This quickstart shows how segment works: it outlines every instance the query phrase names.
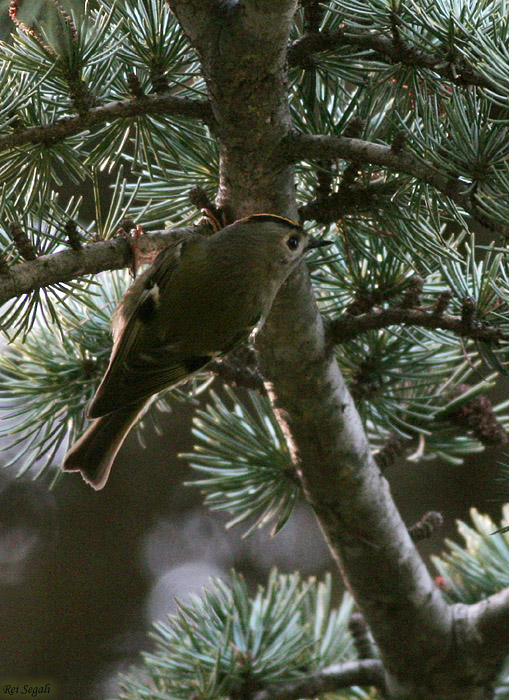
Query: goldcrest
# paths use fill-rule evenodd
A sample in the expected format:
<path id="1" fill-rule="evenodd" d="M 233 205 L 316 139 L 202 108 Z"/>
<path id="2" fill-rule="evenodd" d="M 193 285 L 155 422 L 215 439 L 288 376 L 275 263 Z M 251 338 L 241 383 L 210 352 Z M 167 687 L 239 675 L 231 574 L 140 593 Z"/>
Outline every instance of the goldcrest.
<path id="1" fill-rule="evenodd" d="M 237 221 L 209 237 L 195 236 L 171 245 L 161 252 L 153 264 L 135 280 L 120 302 L 113 319 L 113 347 L 108 368 L 88 408 L 87 417 L 94 420 L 65 456 L 63 467 L 64 471 L 80 471 L 84 479 L 95 489 L 101 489 L 105 484 L 115 457 L 130 430 L 158 392 L 183 382 L 202 369 L 212 360 L 228 353 L 245 341 L 254 330 L 262 325 L 282 284 L 308 250 L 329 243 L 313 239 L 294 221 L 273 214 L 257 214 Z"/>

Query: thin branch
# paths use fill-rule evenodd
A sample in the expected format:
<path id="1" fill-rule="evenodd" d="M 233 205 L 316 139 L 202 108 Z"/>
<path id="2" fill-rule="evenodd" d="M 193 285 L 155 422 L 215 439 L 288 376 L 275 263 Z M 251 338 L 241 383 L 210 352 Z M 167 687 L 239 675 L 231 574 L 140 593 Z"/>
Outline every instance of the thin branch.
<path id="1" fill-rule="evenodd" d="M 39 288 L 77 278 L 89 274 L 94 274 L 107 270 L 120 269 L 131 265 L 133 256 L 131 245 L 126 238 L 119 237 L 109 240 L 88 244 L 80 250 L 65 250 L 61 252 L 42 256 L 28 262 L 13 265 L 6 273 L 0 274 L 0 305 L 12 298 L 27 294 Z M 149 253 L 161 250 L 175 240 L 201 231 L 199 227 L 182 228 L 158 231 L 145 234 L 137 240 L 137 245 L 141 253 Z"/>
<path id="2" fill-rule="evenodd" d="M 387 59 L 392 63 L 400 63 L 404 65 L 432 70 L 448 81 L 461 86 L 470 85 L 491 89 L 496 89 L 491 81 L 484 75 L 463 62 L 445 60 L 443 56 L 423 51 L 402 41 L 395 43 L 392 37 L 379 33 L 352 28 L 344 27 L 335 30 L 309 33 L 296 40 L 288 48 L 288 58 L 290 65 L 299 66 L 307 66 L 312 62 L 315 54 L 326 51 L 330 51 L 342 46 L 353 46 L 363 49 L 370 50 Z"/>
<path id="3" fill-rule="evenodd" d="M 312 220 L 318 223 L 332 223 L 348 213 L 372 212 L 378 209 L 391 198 L 400 185 L 396 180 L 391 182 L 377 183 L 365 186 L 346 186 L 328 195 L 319 197 L 300 207 L 299 208 L 299 216 L 301 221 L 308 221 Z"/>
<path id="4" fill-rule="evenodd" d="M 282 157 L 291 163 L 303 160 L 328 160 L 341 159 L 379 165 L 393 171 L 410 175 L 432 186 L 448 197 L 483 226 L 504 235 L 508 233 L 507 227 L 488 220 L 478 209 L 475 200 L 469 191 L 468 183 L 454 176 L 443 174 L 435 166 L 412 153 L 407 151 L 396 150 L 391 147 L 355 138 L 341 137 L 325 135 L 311 135 L 292 132 L 283 143 Z"/>
<path id="5" fill-rule="evenodd" d="M 487 325 L 465 324 L 462 318 L 445 314 L 440 316 L 432 312 L 420 309 L 395 308 L 380 310 L 374 310 L 358 316 L 346 315 L 330 320 L 327 327 L 328 339 L 333 345 L 348 341 L 369 330 L 377 330 L 393 325 L 401 325 L 418 326 L 433 329 L 439 329 L 449 331 L 459 336 L 490 342 L 496 342 L 502 340 L 509 340 L 509 335 L 498 328 Z"/>
<path id="6" fill-rule="evenodd" d="M 331 666 L 305 678 L 285 683 L 275 684 L 252 695 L 251 700 L 292 700 L 300 698 L 312 698 L 321 694 L 335 691 L 353 686 L 373 686 L 384 689 L 384 669 L 380 660 L 368 659 Z"/>
<path id="7" fill-rule="evenodd" d="M 356 649 L 359 660 L 374 659 L 376 658 L 376 650 L 370 635 L 369 628 L 361 613 L 355 612 L 351 615 L 348 627 L 350 632 L 355 649 Z"/>
<path id="8" fill-rule="evenodd" d="M 46 143 L 51 144 L 86 130 L 101 123 L 120 118 L 132 118 L 145 115 L 171 115 L 203 120 L 208 123 L 212 122 L 212 114 L 208 101 L 160 94 L 126 99 L 93 108 L 82 115 L 60 119 L 53 123 L 49 124 L 18 129 L 14 132 L 0 136 L 0 150 L 21 146 L 32 143 Z"/>
<path id="9" fill-rule="evenodd" d="M 391 147 L 355 138 L 341 137 L 325 135 L 315 135 L 303 134 L 294 132 L 286 139 L 285 148 L 285 156 L 292 162 L 303 160 L 315 160 L 319 159 L 330 160 L 338 159 L 353 160 L 382 166 L 398 172 L 408 174 L 432 185 L 466 209 L 471 207 L 470 197 L 462 192 L 467 186 L 456 177 L 442 174 L 433 165 L 424 162 L 413 154 L 407 151 L 395 151 Z"/>

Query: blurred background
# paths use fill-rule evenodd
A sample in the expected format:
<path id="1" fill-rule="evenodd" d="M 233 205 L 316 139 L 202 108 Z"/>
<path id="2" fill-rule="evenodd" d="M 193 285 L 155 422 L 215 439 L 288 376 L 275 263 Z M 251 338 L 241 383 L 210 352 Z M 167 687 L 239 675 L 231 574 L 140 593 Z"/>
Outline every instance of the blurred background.
<path id="1" fill-rule="evenodd" d="M 152 622 L 175 610 L 175 599 L 184 600 L 189 593 L 199 591 L 212 575 L 227 579 L 232 566 L 244 573 L 251 586 L 264 582 L 272 566 L 284 572 L 299 570 L 303 576 L 334 572 L 340 594 L 339 578 L 312 512 L 302 503 L 281 532 L 271 539 L 268 528 L 242 540 L 242 527 L 225 530 L 226 517 L 204 509 L 199 490 L 182 484 L 198 477 L 177 454 L 189 451 L 193 444 L 191 433 L 192 406 L 178 402 L 165 418 L 166 424 L 163 436 L 148 429 L 146 450 L 140 446 L 133 432 L 123 447 L 105 489 L 96 493 L 75 473 L 65 475 L 51 491 L 41 482 L 15 478 L 15 469 L 0 470 L 0 666 L 3 676 L 51 683 L 60 700 L 103 700 L 116 697 L 115 674 L 140 660 L 140 651 L 150 649 L 149 633 Z M 501 505 L 491 500 L 496 492 L 497 460 L 501 455 L 484 452 L 460 466 L 433 463 L 393 465 L 386 473 L 405 522 L 410 525 L 432 509 L 444 515 L 444 528 L 418 546 L 425 556 L 443 551 L 443 537 L 456 537 L 454 519 L 467 519 L 471 505 L 498 517 Z"/>

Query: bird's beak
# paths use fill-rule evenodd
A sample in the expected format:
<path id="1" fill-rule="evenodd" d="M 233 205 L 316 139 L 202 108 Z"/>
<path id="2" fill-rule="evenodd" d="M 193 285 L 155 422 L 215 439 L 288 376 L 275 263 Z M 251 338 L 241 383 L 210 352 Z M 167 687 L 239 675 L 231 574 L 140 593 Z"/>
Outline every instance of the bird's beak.
<path id="1" fill-rule="evenodd" d="M 325 240 L 321 239 L 318 239 L 312 236 L 310 236 L 308 240 L 308 243 L 305 249 L 306 251 L 308 250 L 326 246 L 330 245 L 334 242 L 332 241 Z"/>

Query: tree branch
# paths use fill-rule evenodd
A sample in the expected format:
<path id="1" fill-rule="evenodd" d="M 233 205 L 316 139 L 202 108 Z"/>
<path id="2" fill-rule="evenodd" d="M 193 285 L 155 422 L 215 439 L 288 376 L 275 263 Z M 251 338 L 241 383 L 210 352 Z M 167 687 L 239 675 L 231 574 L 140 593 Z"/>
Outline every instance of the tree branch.
<path id="1" fill-rule="evenodd" d="M 338 191 L 325 196 L 318 197 L 299 208 L 300 221 L 308 221 L 312 220 L 318 223 L 332 223 L 348 213 L 372 212 L 378 209 L 393 196 L 400 184 L 396 181 L 391 181 L 362 186 L 356 185 L 340 187 Z"/>
<path id="2" fill-rule="evenodd" d="M 501 665 L 508 654 L 509 642 L 509 587 L 477 603 L 468 605 L 458 603 L 452 606 L 454 625 L 454 635 L 457 642 L 457 648 L 461 650 L 463 658 L 462 662 L 465 668 L 471 668 L 470 672 L 476 679 L 479 689 L 484 685 L 491 685 L 499 673 Z"/>
<path id="3" fill-rule="evenodd" d="M 382 663 L 378 660 L 371 659 L 352 662 L 348 662 L 328 667 L 319 672 L 298 680 L 274 685 L 253 694 L 250 700 L 297 700 L 301 698 L 312 698 L 323 693 L 329 693 L 355 685 L 360 686 L 374 686 L 384 690 L 384 671 Z"/>
<path id="4" fill-rule="evenodd" d="M 347 314 L 327 322 L 327 338 L 333 344 L 339 344 L 350 340 L 367 331 L 381 329 L 393 325 L 418 326 L 433 329 L 447 330 L 459 336 L 490 342 L 496 342 L 502 340 L 509 340 L 509 335 L 498 328 L 486 325 L 466 324 L 462 318 L 446 314 L 438 315 L 430 311 L 419 309 L 397 308 L 392 308 L 381 310 L 376 310 L 357 316 Z"/>
<path id="5" fill-rule="evenodd" d="M 470 646 L 477 650 L 482 649 L 481 653 L 475 655 L 484 657 L 487 663 L 496 664 L 498 659 L 507 655 L 509 647 L 509 587 L 505 589 L 475 604 L 468 606 L 464 606 L 468 620 L 468 641 Z"/>
<path id="6" fill-rule="evenodd" d="M 448 81 L 461 86 L 470 85 L 491 89 L 497 89 L 490 80 L 484 75 L 463 62 L 450 61 L 439 55 L 423 51 L 414 47 L 403 41 L 394 42 L 393 38 L 384 34 L 352 28 L 346 26 L 335 30 L 316 32 L 306 34 L 292 43 L 288 50 L 288 58 L 290 65 L 307 67 L 312 61 L 315 54 L 326 51 L 330 51 L 342 46 L 353 46 L 363 49 L 370 50 L 388 59 L 392 63 L 400 63 L 404 65 L 432 70 Z"/>
<path id="7" fill-rule="evenodd" d="M 321 522 L 342 571 L 380 650 L 383 662 L 391 675 L 412 688 L 423 665 L 423 653 L 429 668 L 440 662 L 451 643 L 451 613 L 415 548 L 390 494 L 388 483 L 376 465 L 360 418 L 333 356 L 328 350 L 322 319 L 315 305 L 310 281 L 303 266 L 287 282 L 276 298 L 269 316 L 257 339 L 262 370 L 278 417 L 286 436 L 307 497 Z M 395 629 L 405 630 L 403 635 L 394 634 Z"/>
<path id="8" fill-rule="evenodd" d="M 479 222 L 493 230 L 505 233 L 507 228 L 481 218 L 474 199 L 468 192 L 468 183 L 462 181 L 457 177 L 443 174 L 430 163 L 424 161 L 408 151 L 396 150 L 390 147 L 355 138 L 320 135 L 299 134 L 294 132 L 287 137 L 283 146 L 284 157 L 291 162 L 303 160 L 324 160 L 345 159 L 382 166 L 396 172 L 405 173 L 431 185 L 447 196 Z"/>
<path id="9" fill-rule="evenodd" d="M 45 143 L 52 144 L 104 122 L 121 118 L 133 118 L 145 115 L 173 115 L 203 120 L 209 124 L 213 119 L 208 101 L 160 94 L 127 99 L 111 103 L 90 109 L 82 115 L 60 119 L 51 124 L 18 129 L 12 133 L 0 136 L 0 150 L 21 146 L 32 143 Z"/>
<path id="10" fill-rule="evenodd" d="M 461 189 L 466 185 L 455 177 L 443 175 L 430 164 L 424 163 L 410 152 L 404 151 L 394 151 L 391 147 L 355 138 L 341 137 L 325 135 L 313 135 L 293 133 L 287 139 L 285 145 L 285 155 L 290 161 L 295 162 L 302 160 L 316 159 L 331 160 L 341 158 L 347 160 L 353 160 L 383 166 L 395 171 L 411 175 L 432 185 L 463 206 L 469 203 L 467 196 L 461 194 Z"/>
<path id="11" fill-rule="evenodd" d="M 118 237 L 113 239 L 89 244 L 78 250 L 67 250 L 57 253 L 41 256 L 34 260 L 14 265 L 5 273 L 0 274 L 0 305 L 12 298 L 27 294 L 39 288 L 80 277 L 89 274 L 95 274 L 106 270 L 121 269 L 133 263 L 132 247 L 126 238 Z M 194 233 L 200 233 L 200 227 L 185 228 L 157 231 L 145 234 L 138 239 L 137 245 L 142 253 L 148 253 L 160 251 L 172 242 Z"/>

